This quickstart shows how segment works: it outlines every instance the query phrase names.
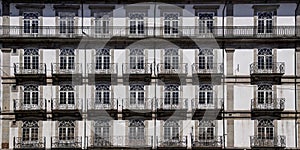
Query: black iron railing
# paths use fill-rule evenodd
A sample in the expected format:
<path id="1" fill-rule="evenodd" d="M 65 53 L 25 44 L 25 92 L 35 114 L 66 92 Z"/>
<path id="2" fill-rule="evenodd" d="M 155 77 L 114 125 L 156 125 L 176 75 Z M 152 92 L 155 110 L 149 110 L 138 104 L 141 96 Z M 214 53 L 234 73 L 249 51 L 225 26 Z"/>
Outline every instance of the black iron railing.
<path id="1" fill-rule="evenodd" d="M 52 98 L 52 110 L 81 110 L 82 108 L 82 99 L 80 98 L 76 98 L 72 99 L 68 98 L 63 99 L 57 98 Z"/>
<path id="2" fill-rule="evenodd" d="M 284 62 L 270 63 L 261 63 L 255 62 L 251 64 L 250 65 L 250 74 L 284 74 L 285 72 L 285 64 Z"/>
<path id="3" fill-rule="evenodd" d="M 158 74 L 187 74 L 188 72 L 188 64 L 186 63 L 161 63 L 157 64 L 157 70 Z"/>
<path id="4" fill-rule="evenodd" d="M 14 74 L 45 74 L 46 76 L 46 64 L 42 63 L 25 63 L 27 64 L 21 63 L 14 63 Z"/>
<path id="5" fill-rule="evenodd" d="M 223 107 L 223 98 L 210 98 L 212 99 L 206 98 L 202 99 L 196 98 L 194 99 L 192 99 L 192 109 L 222 109 Z"/>
<path id="6" fill-rule="evenodd" d="M 104 64 L 99 65 L 101 64 L 92 63 L 88 63 L 90 64 L 87 64 L 88 69 L 88 73 L 91 74 L 117 74 L 118 72 L 118 64 L 114 63 Z"/>
<path id="7" fill-rule="evenodd" d="M 88 110 L 114 110 L 112 109 L 117 110 L 118 108 L 118 99 L 112 98 L 105 99 L 103 98 L 99 99 L 95 98 L 89 98 L 88 101 Z"/>
<path id="8" fill-rule="evenodd" d="M 127 109 L 140 110 L 152 110 L 153 106 L 153 103 L 154 99 L 152 98 L 142 98 L 144 99 L 136 98 L 124 98 L 123 100 L 122 98 L 122 103 L 123 109 Z"/>
<path id="9" fill-rule="evenodd" d="M 191 140 L 192 142 L 192 147 L 222 147 L 223 145 L 223 137 L 221 136 L 215 136 L 213 137 L 204 139 L 198 138 L 200 137 L 194 137 L 196 138 Z"/>
<path id="10" fill-rule="evenodd" d="M 180 137 L 182 136 L 174 137 L 167 137 L 163 136 L 161 137 L 159 138 L 161 139 L 157 138 L 158 141 L 156 142 L 158 143 L 157 146 L 160 147 L 187 147 L 187 136 L 184 136 Z"/>
<path id="11" fill-rule="evenodd" d="M 262 99 L 256 98 L 251 100 L 251 110 L 284 110 L 285 106 L 285 99 L 283 98 L 268 98 Z"/>
<path id="12" fill-rule="evenodd" d="M 52 74 L 81 74 L 82 72 L 82 67 L 81 63 L 53 63 L 52 62 L 51 67 Z"/>
<path id="13" fill-rule="evenodd" d="M 221 63 L 205 63 L 201 64 L 197 63 L 193 63 L 195 64 L 192 64 L 192 73 L 195 74 L 222 74 L 224 71 L 224 65 Z"/>
<path id="14" fill-rule="evenodd" d="M 123 63 L 122 68 L 123 74 L 152 74 L 152 64 L 150 63 L 138 63 L 134 64 L 128 63 Z"/>
<path id="15" fill-rule="evenodd" d="M 51 148 L 61 148 L 59 149 L 68 148 L 82 148 L 82 137 L 80 136 L 72 137 L 68 137 L 68 139 L 63 139 L 57 136 L 53 136 L 52 138 L 51 136 Z"/>
<path id="16" fill-rule="evenodd" d="M 272 147 L 276 148 L 277 147 L 282 147 L 280 148 L 286 147 L 286 138 L 285 136 L 281 136 L 265 137 L 255 136 L 251 136 L 250 139 L 250 143 L 251 147 Z"/>
<path id="17" fill-rule="evenodd" d="M 90 136 L 88 140 L 88 147 L 100 148 L 103 147 L 134 147 L 138 148 L 147 147 L 152 147 L 154 143 L 154 141 L 153 136 L 144 136 L 140 137 L 136 136 L 110 136 L 106 137 L 100 136 Z"/>
<path id="18" fill-rule="evenodd" d="M 170 109 L 172 110 L 175 109 L 173 110 L 180 109 L 188 109 L 188 99 L 186 98 L 158 98 L 156 103 L 158 104 L 156 108 L 161 109 L 168 109 L 166 110 Z"/>
<path id="19" fill-rule="evenodd" d="M 14 137 L 14 139 L 13 143 L 14 149 L 45 149 L 46 147 L 46 137 L 42 137 L 35 139 L 25 139 L 22 137 Z"/>
<path id="20" fill-rule="evenodd" d="M 27 100 L 23 99 L 14 99 L 14 111 L 25 111 L 29 110 L 27 111 L 36 110 L 46 110 L 47 105 L 46 107 L 47 102 L 46 104 L 46 99 L 40 98 L 38 99 L 31 99 Z"/>

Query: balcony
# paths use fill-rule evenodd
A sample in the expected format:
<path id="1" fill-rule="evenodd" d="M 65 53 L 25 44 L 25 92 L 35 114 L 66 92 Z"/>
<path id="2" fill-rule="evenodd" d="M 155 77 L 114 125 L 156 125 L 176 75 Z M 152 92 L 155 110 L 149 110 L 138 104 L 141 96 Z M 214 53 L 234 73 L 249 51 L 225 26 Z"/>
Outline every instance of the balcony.
<path id="1" fill-rule="evenodd" d="M 221 84 L 221 80 L 223 75 L 224 69 L 224 67 L 222 63 L 213 63 L 209 64 L 207 63 L 203 64 L 195 63 L 193 65 L 192 63 L 192 68 L 193 84 L 199 85 L 199 83 L 212 83 L 216 85 L 217 85 Z"/>
<path id="2" fill-rule="evenodd" d="M 161 99 L 157 99 L 157 109 L 156 111 L 158 120 L 166 120 L 170 118 L 181 120 L 185 120 L 187 118 L 188 100 L 189 99 L 183 98 L 172 98 L 168 99 L 164 98 L 159 98 Z"/>
<path id="3" fill-rule="evenodd" d="M 110 63 L 106 65 L 102 64 L 102 66 L 97 66 L 97 64 L 95 63 L 90 63 L 92 64 L 88 64 L 88 76 L 89 84 L 95 84 L 97 82 L 107 82 L 115 84 L 117 83 L 118 65 L 119 64 Z"/>
<path id="4" fill-rule="evenodd" d="M 186 84 L 186 79 L 188 72 L 188 64 L 186 63 L 173 64 L 165 63 L 160 63 L 158 64 L 157 65 L 157 71 L 158 77 L 162 83 L 160 84 L 167 83 L 173 83 Z"/>
<path id="5" fill-rule="evenodd" d="M 123 120 L 125 120 L 139 118 L 139 119 L 142 118 L 146 120 L 151 120 L 152 118 L 153 103 L 154 99 L 150 98 L 138 99 L 139 98 L 135 99 L 125 98 L 122 101 L 123 105 L 122 112 Z"/>
<path id="6" fill-rule="evenodd" d="M 115 149 L 113 148 L 122 149 L 152 149 L 154 140 L 152 136 L 138 137 L 131 137 L 119 136 L 101 137 L 90 136 L 88 140 L 88 149 Z"/>
<path id="7" fill-rule="evenodd" d="M 59 137 L 55 136 L 53 137 L 51 137 L 51 149 L 55 149 L 59 150 L 64 149 L 74 150 L 76 149 L 81 150 L 82 148 L 82 138 L 81 136 L 77 136 L 72 138 L 71 137 L 68 139 L 60 139 Z"/>
<path id="8" fill-rule="evenodd" d="M 142 82 L 145 84 L 150 84 L 151 80 L 152 70 L 152 64 L 150 63 L 140 63 L 135 64 L 125 63 L 122 65 L 123 79 L 124 83 L 131 83 Z"/>
<path id="9" fill-rule="evenodd" d="M 42 63 L 39 64 L 33 63 L 26 64 L 22 63 L 14 63 L 14 74 L 16 79 L 16 83 L 17 85 L 21 85 L 25 84 L 29 82 L 33 82 L 37 83 L 41 85 L 45 85 L 47 84 L 46 71 L 46 64 Z"/>
<path id="10" fill-rule="evenodd" d="M 203 99 L 199 100 L 197 97 L 196 99 L 192 99 L 192 112 L 193 114 L 192 119 L 195 120 L 202 120 L 203 118 L 212 119 L 218 119 L 218 120 L 222 119 L 223 103 L 224 103 L 223 98 Z"/>
<path id="11" fill-rule="evenodd" d="M 286 137 L 284 136 L 275 136 L 271 138 L 267 138 L 256 136 L 250 136 L 250 144 L 252 149 L 267 149 L 271 150 L 276 149 L 285 149 L 286 145 Z"/>
<path id="12" fill-rule="evenodd" d="M 53 98 L 52 101 L 52 119 L 55 120 L 81 120 L 82 118 L 82 99 L 78 98 L 72 99 L 65 99 Z"/>
<path id="13" fill-rule="evenodd" d="M 174 149 L 187 149 L 187 136 L 182 136 L 184 137 L 169 137 L 171 138 L 164 137 L 160 137 L 160 139 L 158 141 L 158 145 L 157 149 L 165 150 Z"/>
<path id="14" fill-rule="evenodd" d="M 46 107 L 47 102 L 46 99 L 44 99 L 40 98 L 40 99 L 33 100 L 33 99 L 28 100 L 20 99 L 14 99 L 14 109 L 15 119 L 18 120 L 47 120 L 46 111 L 47 105 Z M 25 103 L 25 101 L 32 101 L 32 103 L 29 102 L 29 104 Z M 33 102 L 34 101 L 36 102 Z"/>
<path id="15" fill-rule="evenodd" d="M 196 137 L 195 141 L 194 139 L 190 140 L 192 141 L 192 149 L 218 149 L 222 149 L 223 145 L 223 137 L 221 136 L 216 136 L 214 137 L 213 137 L 209 139 L 208 138 L 206 139 L 199 139 L 199 137 Z"/>
<path id="16" fill-rule="evenodd" d="M 113 98 L 105 99 L 107 100 L 102 99 L 90 98 L 88 100 L 88 111 L 87 109 L 88 116 L 86 116 L 90 119 L 94 119 L 93 120 L 101 118 L 101 117 L 106 118 L 114 118 L 116 121 L 118 118 L 118 99 Z"/>
<path id="17" fill-rule="evenodd" d="M 26 139 L 26 140 L 22 137 L 14 137 L 13 144 L 14 150 L 28 150 L 32 149 L 39 150 L 44 150 L 46 147 L 46 137 L 41 137 L 35 140 L 33 139 Z"/>
<path id="18" fill-rule="evenodd" d="M 59 85 L 60 83 L 67 82 L 72 82 L 72 84 L 77 85 L 81 85 L 82 83 L 82 65 L 79 63 L 74 63 L 70 64 L 66 63 L 65 64 L 61 63 L 52 63 L 51 69 L 52 73 L 52 79 L 53 85 Z"/>
<path id="19" fill-rule="evenodd" d="M 268 82 L 272 84 L 281 84 L 281 79 L 285 72 L 285 63 L 281 62 L 269 64 L 259 65 L 259 63 L 257 62 L 250 64 L 251 85 L 252 84 L 256 84 L 260 82 Z"/>
<path id="20" fill-rule="evenodd" d="M 281 118 L 281 114 L 285 107 L 285 100 L 286 99 L 282 98 L 264 99 L 260 100 L 257 98 L 251 100 L 251 112 L 252 118 L 259 118 L 264 116 L 265 118 L 266 116 L 269 117 L 279 119 Z"/>

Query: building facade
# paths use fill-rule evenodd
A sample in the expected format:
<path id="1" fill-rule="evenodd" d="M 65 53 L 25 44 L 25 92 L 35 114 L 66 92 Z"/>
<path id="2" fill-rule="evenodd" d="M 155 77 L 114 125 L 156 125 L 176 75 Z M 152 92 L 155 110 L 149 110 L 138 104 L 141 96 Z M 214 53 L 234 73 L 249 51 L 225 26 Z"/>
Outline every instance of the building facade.
<path id="1" fill-rule="evenodd" d="M 300 17 L 299 0 L 256 1 L 225 0 L 207 1 L 186 0 L 181 2 L 167 1 L 148 1 L 144 2 L 131 0 L 123 1 L 115 0 L 107 1 L 85 0 L 77 1 L 37 0 L 2 0 L 0 21 L 1 65 L 1 108 L 0 135 L 1 149 L 217 149 L 299 149 L 300 141 L 298 110 L 300 110 L 299 96 L 300 52 Z"/>

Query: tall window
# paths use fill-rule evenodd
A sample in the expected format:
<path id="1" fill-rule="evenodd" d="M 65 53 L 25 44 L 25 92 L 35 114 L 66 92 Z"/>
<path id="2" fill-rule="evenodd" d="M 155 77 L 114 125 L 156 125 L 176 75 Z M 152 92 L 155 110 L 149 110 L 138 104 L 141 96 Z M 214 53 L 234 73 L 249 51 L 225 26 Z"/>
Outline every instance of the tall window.
<path id="1" fill-rule="evenodd" d="M 144 69 L 144 58 L 145 60 L 144 50 L 142 49 L 131 49 L 130 52 L 130 69 L 135 69 L 139 70 L 140 69 Z"/>
<path id="2" fill-rule="evenodd" d="M 38 69 L 39 67 L 39 50 L 37 49 L 24 49 L 24 69 Z"/>
<path id="3" fill-rule="evenodd" d="M 132 145 L 141 145 L 143 144 L 144 146 L 145 142 L 144 132 L 145 128 L 144 121 L 142 120 L 130 120 L 129 123 L 129 144 Z"/>
<path id="4" fill-rule="evenodd" d="M 75 137 L 75 122 L 73 121 L 59 121 L 58 127 L 59 131 L 59 140 L 73 140 Z"/>
<path id="5" fill-rule="evenodd" d="M 58 104 L 63 105 L 74 105 L 75 103 L 75 94 L 74 87 L 71 85 L 61 85 L 60 88 L 60 103 Z"/>
<path id="6" fill-rule="evenodd" d="M 213 69 L 213 50 L 211 49 L 200 49 L 199 52 L 198 56 L 199 58 L 199 69 L 205 69 L 210 70 L 208 69 Z"/>
<path id="7" fill-rule="evenodd" d="M 144 20 L 145 14 L 143 13 L 130 13 L 129 16 L 130 22 L 129 20 L 130 26 L 130 34 L 144 34 Z"/>
<path id="8" fill-rule="evenodd" d="M 23 19 L 24 27 L 23 32 L 26 33 L 38 33 L 39 23 L 39 18 L 38 20 L 39 14 L 38 12 L 24 12 L 23 14 L 24 18 Z"/>
<path id="9" fill-rule="evenodd" d="M 109 133 L 110 128 L 110 124 L 109 120 L 96 120 L 94 125 L 95 129 L 95 139 L 99 139 L 99 138 L 108 142 L 109 141 L 110 131 Z M 101 142 L 103 142 L 102 140 Z"/>
<path id="10" fill-rule="evenodd" d="M 130 85 L 130 106 L 140 107 L 143 108 L 144 106 L 144 97 L 145 99 L 144 93 L 145 93 L 144 89 L 144 85 L 136 84 L 134 85 Z"/>
<path id="11" fill-rule="evenodd" d="M 110 69 L 110 49 L 105 48 L 103 49 L 97 49 L 96 52 L 96 69 L 101 69 L 105 70 L 106 69 Z"/>
<path id="12" fill-rule="evenodd" d="M 272 91 L 272 85 L 264 84 L 266 85 L 258 85 L 257 95 L 258 99 L 258 105 L 269 106 L 271 106 L 273 94 Z"/>
<path id="13" fill-rule="evenodd" d="M 215 123 L 213 121 L 207 120 L 201 120 L 199 123 L 199 138 L 200 142 L 204 142 L 204 143 L 202 144 L 206 144 L 210 143 L 209 142 L 209 141 L 214 139 L 215 129 Z M 207 142 L 209 143 L 205 143 L 205 142 Z"/>
<path id="14" fill-rule="evenodd" d="M 102 13 L 96 13 L 94 14 L 95 18 L 94 22 L 95 24 L 95 33 L 98 34 L 108 34 L 109 32 L 109 22 L 110 20 L 109 15 Z"/>
<path id="15" fill-rule="evenodd" d="M 66 48 L 67 49 L 61 49 L 60 52 L 60 69 L 75 69 L 74 63 L 75 61 L 75 53 L 74 49 L 70 49 Z"/>
<path id="16" fill-rule="evenodd" d="M 213 86 L 208 84 L 202 84 L 204 85 L 200 85 L 199 88 L 199 104 L 202 105 L 206 106 L 211 105 L 213 105 Z"/>
<path id="17" fill-rule="evenodd" d="M 204 13 L 202 12 L 198 14 L 199 16 L 199 33 L 212 33 L 213 29 L 213 21 L 214 13 Z"/>
<path id="18" fill-rule="evenodd" d="M 109 105 L 110 103 L 110 85 L 106 84 L 96 84 L 95 87 L 95 102 L 96 106 L 98 104 Z"/>
<path id="19" fill-rule="evenodd" d="M 273 31 L 272 32 L 273 28 L 273 12 L 259 12 L 257 13 L 258 19 L 258 33 L 272 33 Z"/>
<path id="20" fill-rule="evenodd" d="M 70 13 L 62 12 L 60 14 L 60 20 L 59 18 L 60 26 L 60 33 L 74 33 L 74 18 L 75 14 L 74 13 Z"/>
<path id="21" fill-rule="evenodd" d="M 259 49 L 258 52 L 258 69 L 262 69 L 263 70 L 268 69 L 266 70 L 272 69 L 273 63 L 273 58 L 272 49 L 264 48 L 263 49 Z"/>
<path id="22" fill-rule="evenodd" d="M 165 49 L 164 56 L 164 68 L 167 69 L 179 69 L 179 54 L 178 49 Z"/>
<path id="23" fill-rule="evenodd" d="M 164 94 L 164 105 L 177 106 L 178 106 L 179 102 L 179 85 L 165 85 Z"/>
<path id="24" fill-rule="evenodd" d="M 179 129 L 180 127 L 178 121 L 173 120 L 169 120 L 165 122 L 164 127 L 164 140 L 177 140 L 175 141 L 179 140 Z"/>
<path id="25" fill-rule="evenodd" d="M 179 14 L 177 13 L 165 13 L 164 16 L 164 34 L 178 34 L 179 32 L 178 28 L 179 24 Z"/>
<path id="26" fill-rule="evenodd" d="M 38 141 L 38 127 L 39 129 L 38 122 L 36 121 L 24 121 L 22 127 L 22 137 L 23 141 L 29 142 L 32 141 Z"/>
<path id="27" fill-rule="evenodd" d="M 24 100 L 24 107 L 28 106 L 30 108 L 34 107 L 34 105 L 38 105 L 39 97 L 39 89 L 38 85 L 24 85 L 24 94 L 23 92 Z"/>
<path id="28" fill-rule="evenodd" d="M 272 140 L 274 139 L 274 128 L 273 121 L 271 120 L 259 120 L 257 128 L 257 135 L 259 139 L 263 139 Z"/>

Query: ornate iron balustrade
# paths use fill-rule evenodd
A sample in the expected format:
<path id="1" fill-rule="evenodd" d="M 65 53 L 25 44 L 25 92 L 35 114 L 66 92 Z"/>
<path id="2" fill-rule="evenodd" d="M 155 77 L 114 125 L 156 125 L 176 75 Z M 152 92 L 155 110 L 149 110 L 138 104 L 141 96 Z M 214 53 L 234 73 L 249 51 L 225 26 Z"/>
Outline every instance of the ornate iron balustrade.
<path id="1" fill-rule="evenodd" d="M 159 140 L 157 137 L 158 141 L 158 147 L 187 147 L 187 136 L 179 137 L 181 136 L 177 137 L 168 137 L 168 138 L 163 136 L 162 137 L 161 136 Z"/>
<path id="2" fill-rule="evenodd" d="M 113 98 L 109 98 L 109 101 L 103 100 L 105 99 L 101 99 L 97 100 L 96 98 L 89 98 L 88 101 L 88 110 L 113 110 L 111 109 L 117 110 L 118 108 L 118 99 Z"/>
<path id="3" fill-rule="evenodd" d="M 222 147 L 223 145 L 223 137 L 221 136 L 215 136 L 210 139 L 200 139 L 199 136 L 195 138 L 195 139 L 196 140 L 192 139 L 192 147 Z"/>
<path id="4" fill-rule="evenodd" d="M 66 98 L 66 99 L 62 101 L 60 98 L 53 98 L 52 101 L 52 110 L 81 110 L 82 108 L 82 99 L 80 98 L 75 98 L 72 100 Z"/>
<path id="5" fill-rule="evenodd" d="M 120 136 L 111 136 L 107 137 L 95 136 L 90 136 L 88 142 L 88 147 L 152 147 L 154 143 L 153 136 L 136 137 Z"/>
<path id="6" fill-rule="evenodd" d="M 21 63 L 14 63 L 14 74 L 46 74 L 46 64 L 44 63 L 25 63 L 27 64 Z"/>
<path id="7" fill-rule="evenodd" d="M 141 99 L 136 98 L 132 99 L 128 98 L 124 98 L 123 100 L 122 98 L 123 109 L 127 109 L 142 110 L 152 110 L 153 108 L 153 103 L 154 99 L 152 98 L 144 98 L 140 100 Z"/>
<path id="8" fill-rule="evenodd" d="M 52 62 L 51 67 L 52 74 L 81 74 L 82 72 L 82 67 L 81 63 L 63 63 L 65 64 L 59 63 L 53 63 Z"/>
<path id="9" fill-rule="evenodd" d="M 278 98 L 262 99 L 262 102 L 257 98 L 251 100 L 251 110 L 284 110 L 285 106 L 285 99 L 283 98 Z"/>
<path id="10" fill-rule="evenodd" d="M 250 64 L 250 74 L 284 74 L 285 72 L 285 64 L 284 62 L 280 62 L 268 64 L 260 64 L 257 62 L 253 62 L 255 63 Z"/>
<path id="11" fill-rule="evenodd" d="M 22 137 L 14 137 L 14 139 L 13 143 L 14 149 L 45 149 L 46 147 L 46 137 L 41 137 L 35 140 L 29 139 L 30 140 L 26 140 Z"/>
<path id="12" fill-rule="evenodd" d="M 223 74 L 224 70 L 224 65 L 221 63 L 210 63 L 212 64 L 205 63 L 203 64 L 196 63 L 192 64 L 192 73 L 195 74 Z"/>
<path id="13" fill-rule="evenodd" d="M 35 104 L 32 103 L 28 104 L 24 103 L 24 99 L 14 99 L 14 111 L 22 111 L 26 110 L 30 111 L 33 110 L 45 110 L 46 108 L 46 99 L 40 98 L 38 100 L 37 98 L 37 103 Z"/>
<path id="14" fill-rule="evenodd" d="M 156 108 L 161 109 L 169 109 L 173 110 L 174 109 L 188 109 L 188 99 L 186 98 L 168 98 L 170 99 L 164 98 L 159 98 L 156 103 L 158 104 Z"/>
<path id="15" fill-rule="evenodd" d="M 69 139 L 61 139 L 57 136 L 53 136 L 52 138 L 51 136 L 51 148 L 62 148 L 60 149 L 67 148 L 82 148 L 82 138 L 81 136 L 77 136 Z"/>
<path id="16" fill-rule="evenodd" d="M 158 74 L 187 74 L 188 72 L 188 64 L 186 63 L 170 64 L 172 63 L 161 63 L 157 64 L 157 70 Z"/>
<path id="17" fill-rule="evenodd" d="M 194 98 L 196 99 L 192 99 L 192 109 L 223 109 L 223 102 L 224 104 L 223 98 L 217 98 L 209 99 L 207 98 L 199 100 L 201 99 L 197 98 Z"/>
<path id="18" fill-rule="evenodd" d="M 140 63 L 133 64 L 127 63 L 123 63 L 122 68 L 123 74 L 152 74 L 152 64 L 150 63 L 146 63 L 138 64 Z"/>
<path id="19" fill-rule="evenodd" d="M 251 147 L 275 147 L 273 148 L 278 147 L 286 147 L 286 136 L 275 136 L 271 138 L 268 138 L 256 136 L 250 136 L 250 143 Z"/>
<path id="20" fill-rule="evenodd" d="M 118 72 L 118 64 L 114 63 L 110 63 L 107 65 L 102 64 L 102 65 L 97 66 L 97 64 L 95 63 L 91 63 L 87 64 L 88 69 L 88 73 L 91 74 L 117 74 Z"/>

